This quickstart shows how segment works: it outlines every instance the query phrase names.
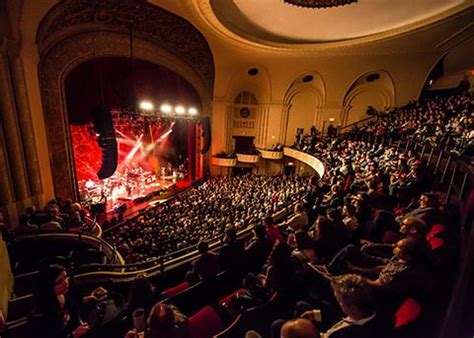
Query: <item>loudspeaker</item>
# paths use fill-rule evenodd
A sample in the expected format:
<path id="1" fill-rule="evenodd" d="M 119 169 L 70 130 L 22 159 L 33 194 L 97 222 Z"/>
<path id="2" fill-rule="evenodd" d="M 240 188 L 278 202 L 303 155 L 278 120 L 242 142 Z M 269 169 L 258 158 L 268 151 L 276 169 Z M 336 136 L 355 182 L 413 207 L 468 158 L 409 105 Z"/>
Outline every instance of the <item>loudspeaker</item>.
<path id="1" fill-rule="evenodd" d="M 99 203 L 95 204 L 91 204 L 90 207 L 90 211 L 95 214 L 100 213 L 105 213 L 106 211 L 106 204 L 104 203 Z"/>
<path id="2" fill-rule="evenodd" d="M 204 140 L 201 151 L 201 154 L 205 154 L 210 148 L 211 144 L 211 132 L 210 121 L 209 117 L 203 117 L 200 119 L 200 123 L 202 127 L 202 136 Z"/>
<path id="3" fill-rule="evenodd" d="M 118 156 L 117 145 L 111 112 L 111 110 L 104 106 L 100 106 L 92 112 L 94 131 L 99 134 L 98 140 L 98 144 L 102 149 L 102 163 L 101 167 L 97 173 L 99 179 L 104 179 L 112 176 L 115 171 L 117 166 Z"/>

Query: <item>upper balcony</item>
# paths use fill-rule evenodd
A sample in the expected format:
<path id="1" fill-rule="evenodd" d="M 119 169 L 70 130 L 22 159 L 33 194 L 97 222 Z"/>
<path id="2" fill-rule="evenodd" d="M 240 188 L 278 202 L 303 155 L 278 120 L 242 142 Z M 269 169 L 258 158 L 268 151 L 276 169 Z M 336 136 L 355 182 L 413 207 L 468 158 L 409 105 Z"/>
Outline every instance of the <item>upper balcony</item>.
<path id="1" fill-rule="evenodd" d="M 285 147 L 283 152 L 285 156 L 291 157 L 308 165 L 314 169 L 318 174 L 321 177 L 323 177 L 326 171 L 325 166 L 323 162 L 317 158 L 311 155 L 288 147 Z"/>
<path id="2" fill-rule="evenodd" d="M 273 151 L 269 150 L 259 149 L 261 156 L 263 159 L 280 160 L 283 158 L 283 151 Z"/>
<path id="3" fill-rule="evenodd" d="M 237 159 L 239 162 L 246 163 L 255 164 L 259 162 L 260 158 L 260 154 L 256 155 L 245 154 L 241 154 L 237 153 Z"/>
<path id="4" fill-rule="evenodd" d="M 237 159 L 235 158 L 226 158 L 212 157 L 211 161 L 212 165 L 224 167 L 235 167 L 237 163 Z"/>

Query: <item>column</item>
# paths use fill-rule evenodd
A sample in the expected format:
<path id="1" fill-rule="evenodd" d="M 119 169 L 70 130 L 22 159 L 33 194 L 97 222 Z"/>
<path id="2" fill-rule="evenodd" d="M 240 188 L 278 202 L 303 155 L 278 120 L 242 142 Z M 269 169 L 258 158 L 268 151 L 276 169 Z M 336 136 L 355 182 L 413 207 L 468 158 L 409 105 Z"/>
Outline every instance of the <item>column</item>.
<path id="1" fill-rule="evenodd" d="M 29 197 L 28 179 L 26 170 L 23 151 L 23 144 L 16 114 L 16 106 L 14 96 L 14 90 L 11 84 L 10 69 L 8 59 L 6 53 L 6 39 L 3 39 L 0 54 L 0 103 L 1 121 L 3 125 L 4 139 L 9 161 L 9 165 L 12 175 L 14 198 L 15 201 L 23 201 Z"/>
<path id="2" fill-rule="evenodd" d="M 36 146 L 31 114 L 25 80 L 23 64 L 19 56 L 19 51 L 16 47 L 13 53 L 9 53 L 13 87 L 15 95 L 18 120 L 20 128 L 25 158 L 26 168 L 29 180 L 29 187 L 33 196 L 41 195 L 43 191 L 38 162 Z"/>

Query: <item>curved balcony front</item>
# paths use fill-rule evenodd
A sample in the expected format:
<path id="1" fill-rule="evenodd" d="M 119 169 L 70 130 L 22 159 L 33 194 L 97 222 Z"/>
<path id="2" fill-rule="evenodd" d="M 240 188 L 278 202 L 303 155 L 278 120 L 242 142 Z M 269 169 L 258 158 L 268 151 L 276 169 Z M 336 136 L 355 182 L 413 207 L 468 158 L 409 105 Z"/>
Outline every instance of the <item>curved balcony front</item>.
<path id="1" fill-rule="evenodd" d="M 224 158 L 212 157 L 211 162 L 212 165 L 223 167 L 235 167 L 237 163 L 237 159 L 235 158 Z"/>
<path id="2" fill-rule="evenodd" d="M 311 155 L 288 147 L 284 147 L 284 155 L 293 158 L 306 164 L 313 168 L 318 174 L 321 177 L 323 177 L 326 171 L 325 166 L 323 162 L 317 158 Z"/>
<path id="3" fill-rule="evenodd" d="M 246 163 L 254 164 L 258 163 L 260 159 L 260 155 L 239 154 L 238 154 L 237 152 L 237 159 L 239 162 Z"/>
<path id="4" fill-rule="evenodd" d="M 283 151 L 273 151 L 261 149 L 259 149 L 261 156 L 263 159 L 280 160 L 283 158 Z"/>

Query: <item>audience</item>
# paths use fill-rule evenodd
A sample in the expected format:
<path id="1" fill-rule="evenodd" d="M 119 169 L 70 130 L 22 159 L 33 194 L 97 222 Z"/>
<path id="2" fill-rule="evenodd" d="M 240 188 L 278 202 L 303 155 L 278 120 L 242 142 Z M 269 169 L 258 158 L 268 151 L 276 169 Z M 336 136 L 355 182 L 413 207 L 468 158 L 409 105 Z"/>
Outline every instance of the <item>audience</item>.
<path id="1" fill-rule="evenodd" d="M 148 259 L 173 253 L 179 249 L 192 248 L 200 241 L 211 241 L 219 238 L 224 234 L 226 225 L 230 223 L 236 226 L 240 223 L 240 228 L 246 228 L 251 225 L 262 221 L 266 215 L 274 213 L 295 202 L 304 194 L 307 176 L 259 175 L 249 175 L 230 177 L 212 177 L 199 186 L 191 189 L 179 195 L 174 199 L 160 204 L 137 217 L 126 221 L 120 226 L 104 233 L 104 239 L 115 245 L 127 262 L 144 261 Z"/>
<path id="2" fill-rule="evenodd" d="M 323 177 L 303 175 L 250 175 L 208 178 L 204 183 L 151 208 L 132 219 L 110 221 L 110 229 L 104 232 L 104 239 L 114 245 L 128 263 L 140 262 L 198 248 L 199 255 L 187 277 L 188 282 L 215 280 L 219 271 L 226 270 L 237 281 L 248 272 L 244 286 L 258 285 L 266 303 L 271 291 L 285 297 L 289 305 L 301 296 L 334 309 L 338 304 L 345 317 L 334 323 L 318 323 L 304 311 L 278 327 L 278 337 L 381 337 L 389 326 L 383 317 L 392 305 L 409 296 L 422 297 L 433 289 L 435 283 L 433 251 L 425 236 L 433 226 L 446 220 L 438 194 L 431 192 L 432 182 L 422 156 L 415 151 L 385 146 L 381 139 L 408 139 L 442 146 L 458 155 L 465 155 L 473 145 L 472 94 L 463 93 L 455 96 L 423 100 L 392 111 L 345 135 L 337 135 L 337 130 L 332 127 L 325 139 L 313 127 L 308 135 L 301 128 L 297 129 L 295 148 L 318 157 L 326 163 L 327 174 Z M 41 271 L 31 318 L 37 329 L 54 337 L 69 334 L 77 338 L 87 333 L 90 327 L 75 320 L 73 303 L 91 300 L 93 296 L 75 299 L 68 294 L 68 278 L 64 268 L 57 266 L 50 266 Z M 57 198 L 49 202 L 41 213 L 31 206 L 21 217 L 17 233 L 24 234 L 84 227 L 86 214 L 79 204 Z M 152 308 L 148 320 L 147 337 L 185 337 L 189 334 L 188 319 L 175 306 L 158 303 Z M 247 247 L 238 237 L 238 231 L 253 227 L 255 237 Z M 272 216 L 277 212 L 294 206 L 294 212 L 283 222 L 275 224 Z M 209 244 L 223 238 L 219 254 L 209 250 Z M 130 306 L 137 307 L 146 301 L 136 296 Z M 323 284 L 332 291 L 329 301 Z M 154 293 L 154 287 L 147 284 L 148 294 Z M 368 134 L 377 138 L 368 142 Z M 132 330 L 127 335 L 131 337 L 137 333 Z"/>

